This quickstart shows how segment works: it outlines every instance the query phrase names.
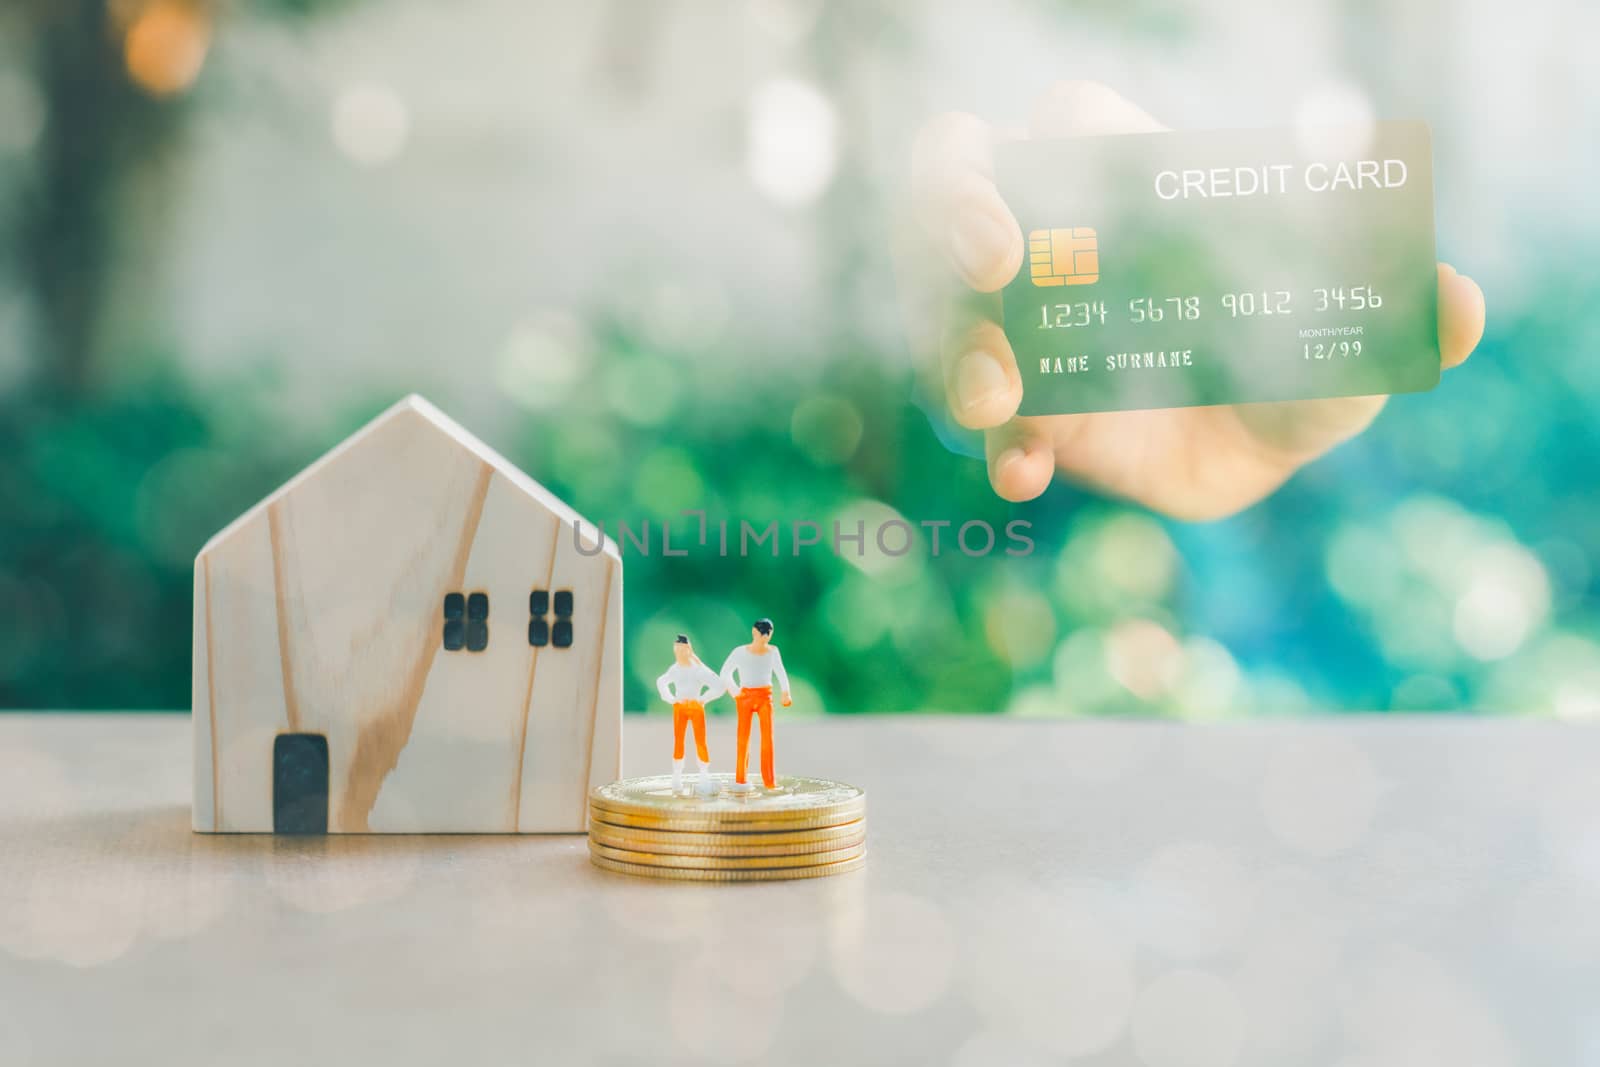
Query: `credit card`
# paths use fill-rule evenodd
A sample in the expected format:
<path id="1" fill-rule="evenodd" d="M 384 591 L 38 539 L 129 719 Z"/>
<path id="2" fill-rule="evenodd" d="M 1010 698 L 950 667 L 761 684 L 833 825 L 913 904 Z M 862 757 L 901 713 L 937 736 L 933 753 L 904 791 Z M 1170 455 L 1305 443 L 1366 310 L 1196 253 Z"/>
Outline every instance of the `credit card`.
<path id="1" fill-rule="evenodd" d="M 1161 408 L 1409 392 L 1430 389 L 1440 380 L 1431 146 L 1426 123 L 1386 121 L 1358 127 L 1259 131 L 1177 132 L 1013 142 L 996 149 L 997 186 L 1022 227 L 1027 249 L 1022 268 L 1003 293 L 1003 323 L 1023 379 L 1022 415 Z"/>

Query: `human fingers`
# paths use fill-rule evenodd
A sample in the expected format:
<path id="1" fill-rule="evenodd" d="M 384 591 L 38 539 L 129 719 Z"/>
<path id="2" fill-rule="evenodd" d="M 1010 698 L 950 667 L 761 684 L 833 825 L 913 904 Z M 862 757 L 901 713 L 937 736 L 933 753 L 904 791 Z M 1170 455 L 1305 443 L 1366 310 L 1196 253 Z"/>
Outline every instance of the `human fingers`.
<path id="1" fill-rule="evenodd" d="M 1055 471 L 1055 454 L 1051 440 L 1038 420 L 1016 419 L 1005 426 L 988 432 L 985 439 L 991 485 L 999 497 L 1016 503 L 1038 498 L 1048 487 Z"/>
<path id="2" fill-rule="evenodd" d="M 1486 303 L 1482 290 L 1474 280 L 1457 272 L 1451 265 L 1440 263 L 1438 267 L 1439 292 L 1438 307 L 1439 342 L 1443 369 L 1450 369 L 1465 361 L 1482 338 L 1486 319 Z"/>
<path id="3" fill-rule="evenodd" d="M 974 304 L 958 302 L 951 314 L 952 320 L 941 342 L 941 357 L 945 381 L 945 394 L 952 417 L 966 428 L 983 430 L 1001 426 L 1015 415 L 1022 398 L 1022 383 L 1012 348 L 1001 326 Z"/>
<path id="4" fill-rule="evenodd" d="M 970 114 L 951 112 L 931 120 L 917 136 L 912 153 L 912 192 L 916 214 L 925 235 L 956 273 L 972 289 L 985 293 L 997 291 L 1014 277 L 1022 262 L 1023 242 L 1019 226 L 995 186 L 992 155 L 993 131 L 986 123 Z"/>

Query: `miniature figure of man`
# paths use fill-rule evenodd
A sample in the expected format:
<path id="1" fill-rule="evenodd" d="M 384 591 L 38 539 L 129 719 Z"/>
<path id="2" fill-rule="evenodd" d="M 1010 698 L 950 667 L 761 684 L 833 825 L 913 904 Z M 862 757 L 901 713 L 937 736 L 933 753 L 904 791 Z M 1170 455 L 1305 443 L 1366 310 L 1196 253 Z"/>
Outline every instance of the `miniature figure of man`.
<path id="1" fill-rule="evenodd" d="M 754 621 L 750 645 L 735 647 L 721 669 L 721 680 L 729 692 L 734 694 L 737 713 L 737 744 L 735 770 L 735 789 L 749 790 L 746 778 L 747 751 L 752 717 L 759 717 L 761 728 L 761 765 L 763 782 L 768 789 L 776 788 L 772 723 L 772 680 L 775 676 L 782 692 L 782 706 L 787 707 L 792 704 L 788 679 L 777 646 L 770 644 L 773 625 L 770 619 L 763 618 Z"/>
<path id="2" fill-rule="evenodd" d="M 703 794 L 715 793 L 715 788 L 710 778 L 708 748 L 706 740 L 705 703 L 721 695 L 725 688 L 721 678 L 695 656 L 687 634 L 678 634 L 673 647 L 675 662 L 657 681 L 659 696 L 673 706 L 674 731 L 673 774 L 672 789 L 675 795 L 682 791 L 682 774 L 685 756 L 685 730 L 692 724 L 699 772 L 698 790 Z"/>

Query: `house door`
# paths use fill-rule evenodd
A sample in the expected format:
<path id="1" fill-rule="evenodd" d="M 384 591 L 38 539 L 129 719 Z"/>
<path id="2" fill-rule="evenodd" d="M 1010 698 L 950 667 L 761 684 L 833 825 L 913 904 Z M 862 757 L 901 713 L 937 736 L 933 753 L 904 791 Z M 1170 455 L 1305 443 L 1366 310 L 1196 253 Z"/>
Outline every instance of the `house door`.
<path id="1" fill-rule="evenodd" d="M 326 834 L 328 824 L 329 760 L 327 738 L 322 734 L 297 733 L 278 735 L 274 743 L 273 816 L 274 832 L 288 834 Z"/>

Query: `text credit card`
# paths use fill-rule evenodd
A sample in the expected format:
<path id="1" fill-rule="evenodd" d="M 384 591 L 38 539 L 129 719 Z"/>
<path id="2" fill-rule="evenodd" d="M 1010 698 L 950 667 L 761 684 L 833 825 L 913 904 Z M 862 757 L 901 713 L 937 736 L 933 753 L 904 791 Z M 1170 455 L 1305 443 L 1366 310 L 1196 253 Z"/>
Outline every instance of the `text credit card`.
<path id="1" fill-rule="evenodd" d="M 1388 121 L 1357 128 L 1140 134 L 1008 143 L 997 149 L 997 186 L 1021 225 L 1027 249 L 1021 271 L 1003 293 L 1004 326 L 1024 381 L 1023 416 L 1411 392 L 1431 388 L 1440 380 L 1431 149 L 1428 127 L 1416 121 Z"/>

